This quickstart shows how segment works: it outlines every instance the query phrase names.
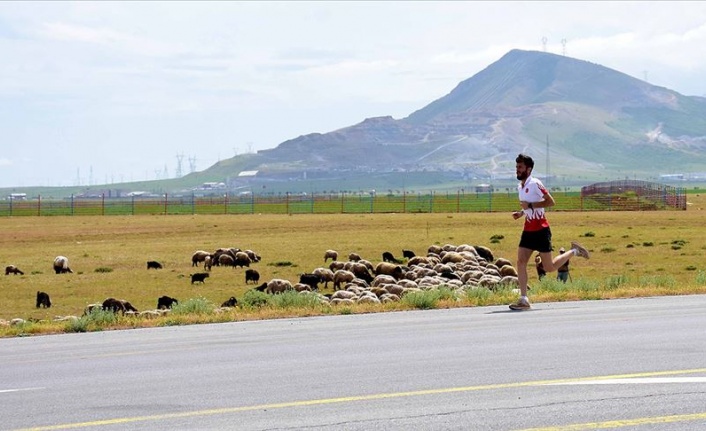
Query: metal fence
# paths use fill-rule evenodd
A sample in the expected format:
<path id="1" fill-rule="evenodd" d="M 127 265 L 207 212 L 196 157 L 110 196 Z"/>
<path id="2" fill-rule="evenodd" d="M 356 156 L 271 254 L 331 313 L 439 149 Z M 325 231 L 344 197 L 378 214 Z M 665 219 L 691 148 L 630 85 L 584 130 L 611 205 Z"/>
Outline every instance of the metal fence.
<path id="1" fill-rule="evenodd" d="M 0 202 L 0 216 L 146 215 L 197 214 L 331 214 L 390 213 L 458 213 L 481 212 L 509 212 L 519 209 L 516 191 L 508 189 L 486 192 L 440 192 L 375 195 L 371 193 L 343 193 L 256 195 L 224 195 L 206 197 L 194 196 L 173 196 L 116 198 L 112 197 L 49 199 L 38 196 L 23 200 L 14 199 Z M 633 198 L 625 195 L 624 190 L 607 191 L 601 188 L 594 188 L 601 193 L 552 191 L 557 205 L 551 210 L 566 211 L 644 210 L 685 208 L 686 196 L 661 193 L 654 195 L 638 194 Z M 620 204 L 630 201 L 630 205 Z"/>
<path id="2" fill-rule="evenodd" d="M 670 208 L 684 210 L 686 209 L 686 192 L 684 188 L 674 187 L 662 184 L 638 180 L 621 180 L 617 181 L 602 182 L 583 187 L 580 194 L 584 199 L 593 201 L 611 210 L 650 210 Z"/>

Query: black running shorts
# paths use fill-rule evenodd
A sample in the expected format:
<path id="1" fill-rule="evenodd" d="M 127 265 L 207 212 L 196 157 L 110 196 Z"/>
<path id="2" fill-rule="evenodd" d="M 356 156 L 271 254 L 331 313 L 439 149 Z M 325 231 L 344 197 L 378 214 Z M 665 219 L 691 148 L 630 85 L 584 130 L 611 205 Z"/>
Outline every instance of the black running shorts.
<path id="1" fill-rule="evenodd" d="M 552 252 L 551 237 L 551 231 L 549 227 L 537 231 L 523 231 L 519 245 L 520 248 L 524 248 L 540 252 Z"/>

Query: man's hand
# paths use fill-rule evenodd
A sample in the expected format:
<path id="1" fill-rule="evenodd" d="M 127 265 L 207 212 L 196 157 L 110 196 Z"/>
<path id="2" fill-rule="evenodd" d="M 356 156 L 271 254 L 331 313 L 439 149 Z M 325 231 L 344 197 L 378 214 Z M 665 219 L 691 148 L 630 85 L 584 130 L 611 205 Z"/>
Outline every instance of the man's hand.
<path id="1" fill-rule="evenodd" d="M 522 211 L 516 211 L 512 213 L 513 219 L 517 220 L 517 219 L 521 218 L 524 214 L 524 212 Z"/>

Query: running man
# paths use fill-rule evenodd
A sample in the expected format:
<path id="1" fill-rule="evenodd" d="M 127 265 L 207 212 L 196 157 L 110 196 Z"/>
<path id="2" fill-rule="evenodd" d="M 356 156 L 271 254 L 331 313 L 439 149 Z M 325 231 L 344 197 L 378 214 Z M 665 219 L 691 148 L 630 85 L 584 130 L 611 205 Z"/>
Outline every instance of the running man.
<path id="1" fill-rule="evenodd" d="M 527 295 L 528 277 L 527 270 L 528 262 L 534 251 L 539 252 L 545 272 L 553 272 L 570 260 L 573 256 L 590 257 L 588 250 L 576 242 L 571 242 L 572 249 L 552 258 L 551 231 L 545 215 L 545 208 L 549 208 L 556 203 L 541 181 L 531 176 L 535 161 L 529 156 L 520 153 L 516 159 L 516 172 L 517 178 L 520 182 L 518 188 L 521 210 L 513 212 L 512 216 L 516 220 L 524 216 L 524 226 L 519 245 L 517 263 L 520 298 L 508 307 L 513 310 L 527 310 L 531 308 Z"/>

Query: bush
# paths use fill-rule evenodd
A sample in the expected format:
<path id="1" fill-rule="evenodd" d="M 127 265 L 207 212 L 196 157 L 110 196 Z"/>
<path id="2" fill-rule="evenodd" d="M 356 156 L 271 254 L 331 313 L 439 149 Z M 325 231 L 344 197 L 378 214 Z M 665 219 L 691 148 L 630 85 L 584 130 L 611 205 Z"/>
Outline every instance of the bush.
<path id="1" fill-rule="evenodd" d="M 313 308 L 321 306 L 321 303 L 315 294 L 302 294 L 292 290 L 290 291 L 286 291 L 280 294 L 272 295 L 272 298 L 270 302 L 273 306 L 281 308 Z"/>
<path id="2" fill-rule="evenodd" d="M 171 314 L 176 315 L 201 314 L 213 314 L 215 309 L 215 305 L 206 299 L 202 297 L 193 298 L 173 306 L 172 309 Z"/>
<path id="3" fill-rule="evenodd" d="M 623 275 L 618 275 L 620 276 L 612 276 L 607 279 L 606 280 L 605 284 L 605 288 L 610 290 L 615 289 L 623 285 L 628 283 L 628 277 Z"/>
<path id="4" fill-rule="evenodd" d="M 700 285 L 706 285 L 706 272 L 705 272 L 702 270 L 698 272 L 696 276 L 696 283 Z"/>
<path id="5" fill-rule="evenodd" d="M 591 231 L 587 231 L 589 232 L 586 232 L 581 236 L 586 237 L 595 237 L 595 233 Z"/>
<path id="6" fill-rule="evenodd" d="M 444 300 L 458 300 L 458 296 L 455 291 L 447 287 L 439 287 L 441 288 L 418 292 L 412 292 L 403 296 L 401 302 L 411 306 L 417 309 L 431 309 L 436 308 L 439 301 Z"/>
<path id="7" fill-rule="evenodd" d="M 109 267 L 99 267 L 95 269 L 94 272 L 99 273 L 109 273 L 113 271 L 113 269 Z"/>
<path id="8" fill-rule="evenodd" d="M 292 262 L 288 261 L 279 261 L 275 262 L 272 262 L 267 264 L 268 266 L 281 267 L 297 267 Z"/>
<path id="9" fill-rule="evenodd" d="M 252 289 L 247 291 L 246 291 L 242 299 L 242 305 L 246 307 L 257 308 L 265 306 L 270 303 L 271 295 Z"/>

